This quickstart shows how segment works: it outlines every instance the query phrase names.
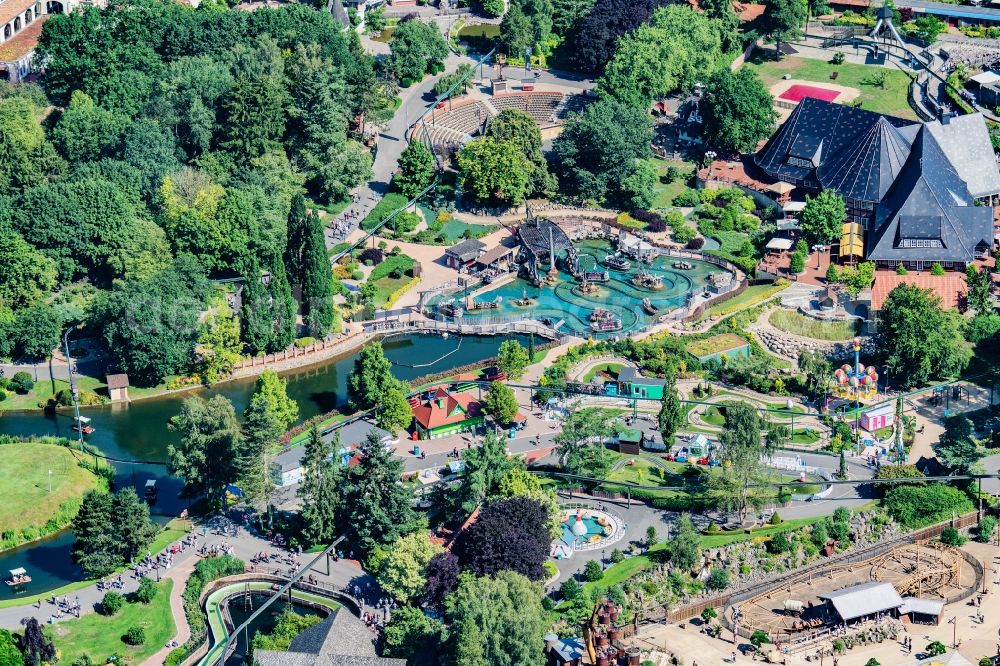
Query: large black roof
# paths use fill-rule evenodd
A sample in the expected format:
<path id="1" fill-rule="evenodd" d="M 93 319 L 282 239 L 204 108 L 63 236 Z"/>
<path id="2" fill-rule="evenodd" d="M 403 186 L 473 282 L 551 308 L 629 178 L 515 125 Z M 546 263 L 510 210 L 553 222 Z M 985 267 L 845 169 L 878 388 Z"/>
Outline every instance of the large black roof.
<path id="1" fill-rule="evenodd" d="M 968 188 L 929 129 L 924 126 L 914 140 L 909 157 L 899 177 L 877 210 L 869 241 L 868 259 L 879 260 L 937 261 L 968 262 L 974 260 L 976 246 L 985 243 L 987 247 L 992 247 L 993 215 L 990 207 L 977 206 Z"/>
<path id="2" fill-rule="evenodd" d="M 912 121 L 807 97 L 802 99 L 788 119 L 755 157 L 756 164 L 773 177 L 785 181 L 811 181 L 812 185 L 834 190 L 843 197 L 878 202 L 885 195 L 906 159 L 912 141 L 919 124 Z M 789 157 L 796 158 L 789 165 Z"/>

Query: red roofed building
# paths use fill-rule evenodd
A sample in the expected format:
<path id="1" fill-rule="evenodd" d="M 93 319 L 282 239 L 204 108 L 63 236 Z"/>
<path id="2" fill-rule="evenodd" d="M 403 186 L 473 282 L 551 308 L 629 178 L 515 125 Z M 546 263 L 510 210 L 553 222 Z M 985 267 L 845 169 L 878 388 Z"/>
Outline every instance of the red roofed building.
<path id="1" fill-rule="evenodd" d="M 430 439 L 443 437 L 469 430 L 485 422 L 480 403 L 468 392 L 452 392 L 442 387 L 437 387 L 426 394 L 412 409 L 416 431 L 419 439 Z"/>

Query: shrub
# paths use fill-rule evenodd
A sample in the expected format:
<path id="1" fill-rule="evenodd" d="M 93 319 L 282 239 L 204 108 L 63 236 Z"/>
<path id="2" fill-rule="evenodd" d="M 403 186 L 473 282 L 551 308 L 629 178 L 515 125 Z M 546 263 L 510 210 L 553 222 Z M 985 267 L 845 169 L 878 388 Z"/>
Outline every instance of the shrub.
<path id="1" fill-rule="evenodd" d="M 966 537 L 959 532 L 956 528 L 949 526 L 944 529 L 941 534 L 940 537 L 941 542 L 953 546 L 962 546 L 966 541 Z"/>
<path id="2" fill-rule="evenodd" d="M 20 371 L 15 373 L 10 383 L 10 387 L 16 392 L 20 394 L 26 394 L 32 390 L 34 386 L 34 381 L 29 373 L 24 371 Z"/>
<path id="3" fill-rule="evenodd" d="M 701 616 L 702 620 L 707 623 L 719 616 L 715 608 L 711 607 L 707 607 L 702 611 Z"/>
<path id="4" fill-rule="evenodd" d="M 772 525 L 779 525 L 783 523 L 783 519 L 776 510 L 771 516 L 768 522 Z"/>
<path id="5" fill-rule="evenodd" d="M 985 515 L 979 522 L 977 533 L 977 541 L 987 543 L 991 540 L 997 525 L 997 520 L 993 516 Z"/>
<path id="6" fill-rule="evenodd" d="M 844 63 L 845 57 L 844 53 L 840 52 L 835 52 L 830 62 L 835 65 L 840 65 Z M 877 661 L 875 665 L 877 666 Z"/>
<path id="7" fill-rule="evenodd" d="M 838 507 L 833 514 L 833 518 L 834 522 L 846 523 L 849 522 L 851 515 L 850 510 L 845 507 Z"/>
<path id="8" fill-rule="evenodd" d="M 164 664 L 164 666 L 178 666 L 184 659 L 187 655 L 187 650 L 181 646 L 173 650 L 168 654 Z"/>
<path id="9" fill-rule="evenodd" d="M 701 198 L 698 192 L 694 189 L 688 188 L 683 191 L 674 198 L 672 202 L 674 206 L 683 207 L 693 207 L 699 205 L 701 202 Z"/>
<path id="10" fill-rule="evenodd" d="M 143 577 L 140 581 L 139 587 L 135 593 L 135 599 L 144 604 L 148 604 L 153 601 L 157 593 L 157 587 L 153 580 L 146 577 Z"/>
<path id="11" fill-rule="evenodd" d="M 794 274 L 798 274 L 803 272 L 805 268 L 805 259 L 803 255 L 798 252 L 791 254 L 789 270 Z"/>
<path id="12" fill-rule="evenodd" d="M 726 588 L 730 582 L 730 574 L 727 570 L 721 569 L 713 569 L 710 574 L 706 582 L 707 587 L 712 590 L 720 591 Z"/>
<path id="13" fill-rule="evenodd" d="M 596 560 L 590 560 L 585 565 L 583 573 L 585 580 L 592 582 L 600 580 L 603 576 L 604 573 L 602 565 Z"/>
<path id="14" fill-rule="evenodd" d="M 760 648 L 761 645 L 766 644 L 771 642 L 769 637 L 764 631 L 760 630 L 755 630 L 750 637 L 750 641 L 756 648 Z"/>
<path id="15" fill-rule="evenodd" d="M 899 275 L 907 275 L 908 273 L 907 269 L 906 268 L 903 264 L 899 264 L 896 270 L 896 274 Z"/>
<path id="16" fill-rule="evenodd" d="M 780 554 L 788 552 L 791 548 L 791 544 L 785 532 L 781 532 L 774 536 L 768 543 L 768 550 L 774 554 Z"/>
<path id="17" fill-rule="evenodd" d="M 374 265 L 382 262 L 384 258 L 384 253 L 382 249 L 374 248 L 367 248 L 360 254 L 359 260 L 365 263 L 370 262 Z"/>
<path id="18" fill-rule="evenodd" d="M 624 561 L 625 557 L 621 550 L 616 548 L 612 550 L 609 558 L 612 563 L 616 564 Z"/>
<path id="19" fill-rule="evenodd" d="M 714 522 L 711 522 L 702 532 L 707 535 L 718 534 L 722 532 L 721 528 Z"/>
<path id="20" fill-rule="evenodd" d="M 359 270 L 351 272 L 350 279 L 361 282 L 364 278 L 364 273 Z"/>
<path id="21" fill-rule="evenodd" d="M 296 339 L 294 345 L 299 348 L 303 348 L 313 344 L 316 341 L 314 337 L 308 336 Z"/>
<path id="22" fill-rule="evenodd" d="M 103 597 L 100 604 L 99 611 L 102 615 L 109 616 L 115 615 L 125 605 L 125 599 L 121 594 L 115 591 L 108 591 Z"/>
<path id="23" fill-rule="evenodd" d="M 939 520 L 950 518 L 953 513 L 959 515 L 969 512 L 975 507 L 964 493 L 952 487 L 939 484 L 931 484 L 926 486 L 902 486 L 893 489 L 886 494 L 884 505 L 892 518 L 905 527 L 912 529 L 930 524 Z"/>
<path id="24" fill-rule="evenodd" d="M 931 275 L 938 276 L 943 276 L 945 273 L 944 269 L 940 263 L 935 262 L 932 266 L 930 271 Z"/>
<path id="25" fill-rule="evenodd" d="M 705 241 L 703 237 L 696 237 L 687 242 L 687 249 L 694 250 L 699 250 L 703 248 Z"/>
<path id="26" fill-rule="evenodd" d="M 127 644 L 133 646 L 139 646 L 144 644 L 146 640 L 144 629 L 138 626 L 130 626 L 121 640 Z"/>

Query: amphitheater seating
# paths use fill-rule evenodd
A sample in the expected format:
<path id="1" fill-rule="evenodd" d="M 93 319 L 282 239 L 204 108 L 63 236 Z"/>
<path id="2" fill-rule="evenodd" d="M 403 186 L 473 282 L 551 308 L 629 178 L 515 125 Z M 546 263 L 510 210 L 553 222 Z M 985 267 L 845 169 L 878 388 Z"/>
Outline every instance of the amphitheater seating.
<path id="1" fill-rule="evenodd" d="M 558 120 L 565 120 L 568 114 L 581 112 L 591 103 L 596 100 L 592 97 L 581 94 L 574 94 L 566 97 L 563 104 L 556 110 L 555 115 Z"/>
<path id="2" fill-rule="evenodd" d="M 446 107 L 434 113 L 434 125 L 447 128 L 469 135 L 477 133 L 491 116 L 490 112 L 485 104 L 477 100 L 473 100 L 458 104 L 454 104 L 450 110 Z M 429 125 L 432 124 L 429 116 L 426 121 Z"/>
<path id="3" fill-rule="evenodd" d="M 540 125 L 548 125 L 554 122 L 554 113 L 563 101 L 563 94 L 558 92 L 520 92 L 494 95 L 490 100 L 493 106 L 499 111 L 510 109 L 517 109 L 528 113 Z"/>

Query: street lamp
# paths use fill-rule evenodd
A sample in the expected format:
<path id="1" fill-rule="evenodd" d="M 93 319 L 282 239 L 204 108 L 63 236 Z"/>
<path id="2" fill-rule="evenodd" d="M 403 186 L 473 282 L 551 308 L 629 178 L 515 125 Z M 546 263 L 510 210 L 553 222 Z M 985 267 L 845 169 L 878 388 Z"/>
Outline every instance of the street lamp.
<path id="1" fill-rule="evenodd" d="M 69 348 L 68 341 L 72 327 L 66 329 L 66 331 L 63 337 L 64 347 L 68 369 L 71 394 L 73 402 L 75 423 L 77 427 L 79 446 L 82 452 L 84 447 L 82 423 L 80 422 L 79 399 L 79 395 L 74 373 L 72 359 Z"/>
<path id="2" fill-rule="evenodd" d="M 52 470 L 50 468 L 48 471 L 48 492 L 51 493 L 51 492 Z"/>
<path id="3" fill-rule="evenodd" d="M 712 165 L 718 154 L 714 151 L 710 150 L 705 153 L 705 157 L 708 161 L 708 180 L 710 180 L 712 175 Z"/>

